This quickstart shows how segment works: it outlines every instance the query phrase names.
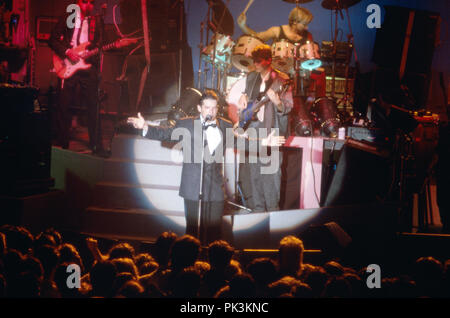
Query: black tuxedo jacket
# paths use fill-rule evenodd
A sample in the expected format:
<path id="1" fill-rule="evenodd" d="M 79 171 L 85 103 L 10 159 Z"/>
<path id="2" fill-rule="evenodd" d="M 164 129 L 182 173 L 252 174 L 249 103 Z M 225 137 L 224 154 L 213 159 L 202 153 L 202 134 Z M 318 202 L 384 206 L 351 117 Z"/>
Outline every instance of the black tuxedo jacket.
<path id="1" fill-rule="evenodd" d="M 190 151 L 183 148 L 183 155 L 184 159 L 182 168 L 182 172 L 179 195 L 186 199 L 196 201 L 199 199 L 201 164 L 202 138 L 201 134 L 202 132 L 200 118 L 188 117 L 178 121 L 174 127 L 167 128 L 165 127 L 155 127 L 149 126 L 146 138 L 164 141 L 179 141 L 170 139 L 175 129 L 180 128 L 186 129 L 189 134 L 190 140 L 183 140 L 183 145 L 190 147 Z M 224 201 L 224 180 L 222 172 L 222 163 L 214 161 L 211 163 L 204 163 L 203 196 L 203 201 Z M 226 141 L 226 128 L 232 128 L 232 123 L 222 118 L 217 118 L 217 124 L 222 135 L 222 143 L 216 149 L 222 147 L 223 154 L 225 153 Z M 196 125 L 194 130 L 194 124 Z"/>

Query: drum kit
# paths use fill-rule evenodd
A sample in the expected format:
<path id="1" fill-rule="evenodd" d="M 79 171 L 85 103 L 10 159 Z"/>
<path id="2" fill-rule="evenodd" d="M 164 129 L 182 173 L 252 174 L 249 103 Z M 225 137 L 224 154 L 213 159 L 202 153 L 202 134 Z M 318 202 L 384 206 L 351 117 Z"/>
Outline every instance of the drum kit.
<path id="1" fill-rule="evenodd" d="M 233 117 L 224 109 L 236 105 L 242 92 L 245 88 L 245 74 L 254 70 L 254 64 L 251 53 L 255 47 L 264 44 L 262 40 L 254 36 L 245 34 L 240 36 L 235 42 L 232 37 L 234 32 L 234 20 L 226 5 L 220 0 L 208 0 L 208 13 L 205 21 L 201 22 L 199 69 L 198 70 L 197 87 L 200 91 L 205 88 L 212 88 L 220 95 L 222 114 L 229 114 L 230 119 L 234 122 L 238 119 Z M 321 59 L 319 43 L 311 41 L 304 41 L 300 43 L 294 43 L 287 40 L 283 40 L 272 43 L 272 67 L 293 80 L 294 86 L 294 97 L 307 96 L 311 72 L 321 70 L 323 61 L 334 62 L 332 69 L 333 70 L 332 85 L 334 89 L 336 58 L 338 53 L 337 46 L 337 22 L 338 12 L 343 19 L 342 10 L 346 10 L 361 0 L 322 0 L 322 8 L 336 12 L 335 37 L 325 52 L 329 53 Z M 338 114 L 333 90 L 330 98 L 325 97 L 315 100 L 311 114 L 325 118 L 317 118 L 322 127 L 328 121 L 338 121 Z M 313 1 L 314 0 L 282 0 L 297 5 Z M 243 12 L 246 12 L 254 0 L 250 0 Z M 199 95 L 196 91 L 188 89 L 188 94 Z M 203 37 L 206 26 L 206 46 Z M 352 34 L 348 41 L 353 41 Z M 233 67 L 239 71 L 232 72 Z"/>

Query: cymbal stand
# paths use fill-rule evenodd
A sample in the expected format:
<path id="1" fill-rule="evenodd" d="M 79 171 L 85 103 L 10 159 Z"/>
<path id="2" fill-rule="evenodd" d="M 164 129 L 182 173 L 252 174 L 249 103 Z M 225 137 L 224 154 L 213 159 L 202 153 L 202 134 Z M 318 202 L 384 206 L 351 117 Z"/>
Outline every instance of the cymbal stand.
<path id="1" fill-rule="evenodd" d="M 204 28 L 205 26 L 203 20 L 200 24 L 200 43 L 198 46 L 200 54 L 199 55 L 198 72 L 197 83 L 196 87 L 201 90 L 203 88 L 204 84 L 203 80 L 202 82 L 203 77 L 202 64 L 202 52 L 204 48 L 203 40 Z"/>
<path id="2" fill-rule="evenodd" d="M 306 89 L 305 80 L 307 76 L 308 78 L 308 71 L 301 68 L 301 63 L 302 61 L 300 57 L 301 56 L 300 51 L 300 44 L 296 42 L 295 46 L 294 59 L 294 68 L 295 72 L 294 83 L 294 97 L 302 97 L 306 96 Z"/>
<path id="3" fill-rule="evenodd" d="M 341 100 L 340 102 L 344 101 L 344 110 L 347 111 L 347 107 L 349 104 L 349 95 L 348 91 L 349 87 L 349 69 L 351 61 L 352 56 L 352 52 L 354 53 L 355 61 L 355 63 L 359 63 L 358 62 L 355 46 L 354 48 L 354 36 L 352 32 L 350 17 L 348 12 L 348 8 L 345 8 L 349 29 L 348 39 L 347 52 L 347 56 L 345 72 L 345 89 L 344 96 Z"/>
<path id="4" fill-rule="evenodd" d="M 332 54 L 333 58 L 332 69 L 331 97 L 334 101 L 335 92 L 335 88 L 336 68 L 337 46 L 338 26 L 338 11 L 340 11 L 340 8 L 336 8 L 335 11 L 335 25 L 333 43 L 333 50 Z"/>

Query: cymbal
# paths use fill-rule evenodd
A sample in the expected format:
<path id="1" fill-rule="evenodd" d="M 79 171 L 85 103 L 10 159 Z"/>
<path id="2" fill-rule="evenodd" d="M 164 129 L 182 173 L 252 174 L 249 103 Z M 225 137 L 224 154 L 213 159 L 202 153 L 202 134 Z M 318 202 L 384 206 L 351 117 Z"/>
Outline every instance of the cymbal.
<path id="1" fill-rule="evenodd" d="M 232 36 L 234 32 L 234 21 L 233 17 L 228 9 L 222 0 L 206 0 L 209 5 L 210 1 L 212 4 L 212 12 L 213 10 L 212 18 L 212 22 L 217 29 L 216 31 L 222 34 Z"/>
<path id="2" fill-rule="evenodd" d="M 296 4 L 298 3 L 299 4 L 307 3 L 312 1 L 314 0 L 282 0 L 285 2 Z"/>
<path id="3" fill-rule="evenodd" d="M 344 9 L 348 8 L 360 2 L 362 0 L 326 0 L 322 1 L 322 7 L 329 10 Z"/>

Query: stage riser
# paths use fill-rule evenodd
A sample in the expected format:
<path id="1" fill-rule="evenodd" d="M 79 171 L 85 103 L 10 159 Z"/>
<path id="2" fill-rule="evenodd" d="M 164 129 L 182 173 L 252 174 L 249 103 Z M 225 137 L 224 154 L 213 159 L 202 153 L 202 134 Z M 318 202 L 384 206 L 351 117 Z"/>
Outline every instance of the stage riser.
<path id="1" fill-rule="evenodd" d="M 222 226 L 222 237 L 231 243 L 235 248 L 242 249 L 255 248 L 259 249 L 278 248 L 280 240 L 287 235 L 294 235 L 301 238 L 303 233 L 312 225 L 319 225 L 334 221 L 355 241 L 359 244 L 370 248 L 375 244 L 379 244 L 392 237 L 394 231 L 392 227 L 394 216 L 390 207 L 374 206 L 351 206 L 321 209 L 279 211 L 263 213 L 255 213 L 240 215 L 227 215 L 223 217 Z M 185 222 L 183 213 L 176 215 L 161 214 L 156 211 L 136 210 L 123 210 L 89 207 L 83 218 L 83 231 L 95 234 L 106 234 L 127 237 L 141 237 L 150 240 L 155 240 L 161 232 L 168 231 L 184 234 Z"/>
<path id="2" fill-rule="evenodd" d="M 141 211 L 137 212 L 132 210 L 119 212 L 95 207 L 89 207 L 86 211 L 82 218 L 83 226 L 83 232 L 100 235 L 107 235 L 127 237 L 138 237 L 145 238 L 152 241 L 156 239 L 161 233 L 169 229 L 179 236 L 185 234 L 185 221 L 184 214 L 181 216 L 171 216 L 170 219 L 165 215 L 157 213 L 152 213 L 148 211 Z"/>
<path id="3" fill-rule="evenodd" d="M 160 164 L 149 162 L 138 162 L 114 160 L 106 160 L 104 164 L 104 181 L 109 182 L 115 182 L 133 184 L 140 184 L 155 185 L 155 184 L 167 186 L 179 186 L 181 177 L 181 165 L 173 164 Z"/>
<path id="4" fill-rule="evenodd" d="M 99 183 L 95 185 L 94 205 L 109 208 L 129 208 L 146 209 L 152 211 L 162 211 L 183 213 L 184 209 L 184 201 L 178 194 L 178 190 L 177 186 L 172 189 L 156 188 L 152 188 L 149 186 L 146 187 L 142 185 L 136 186 L 114 183 Z"/>
<path id="5" fill-rule="evenodd" d="M 175 159 L 179 159 L 178 162 L 182 162 L 182 152 L 179 150 L 171 150 L 175 143 L 164 143 L 164 147 L 161 147 L 161 142 L 144 138 L 142 137 L 131 135 L 119 135 L 114 137 L 111 150 L 112 152 L 112 158 L 116 158 L 136 160 L 145 160 L 166 161 L 172 163 Z"/>

